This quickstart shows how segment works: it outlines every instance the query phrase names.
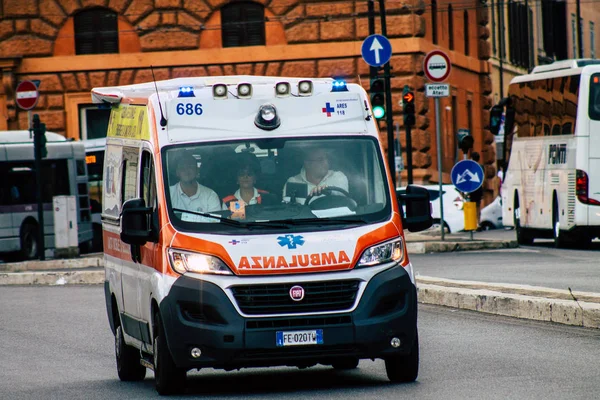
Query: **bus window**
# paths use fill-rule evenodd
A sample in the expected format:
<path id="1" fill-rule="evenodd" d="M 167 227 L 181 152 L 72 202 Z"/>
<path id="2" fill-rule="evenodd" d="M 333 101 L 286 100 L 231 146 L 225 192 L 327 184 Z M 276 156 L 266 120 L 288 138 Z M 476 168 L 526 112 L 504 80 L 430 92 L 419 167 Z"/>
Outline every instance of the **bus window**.
<path id="1" fill-rule="evenodd" d="M 600 74 L 598 73 L 592 75 L 591 80 L 589 102 L 589 115 L 591 119 L 596 120 L 600 120 Z"/>

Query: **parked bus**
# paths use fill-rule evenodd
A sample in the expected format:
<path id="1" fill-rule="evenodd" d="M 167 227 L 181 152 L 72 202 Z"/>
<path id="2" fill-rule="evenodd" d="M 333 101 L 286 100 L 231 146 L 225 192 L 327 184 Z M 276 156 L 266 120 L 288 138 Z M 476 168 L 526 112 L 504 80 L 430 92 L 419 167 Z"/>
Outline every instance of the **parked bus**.
<path id="1" fill-rule="evenodd" d="M 103 167 L 106 138 L 99 138 L 97 139 L 83 140 L 86 153 L 86 160 L 88 176 L 89 191 L 91 215 L 92 222 L 93 238 L 92 251 L 97 252 L 101 252 L 103 248 L 102 233 L 101 211 L 102 195 Z"/>
<path id="2" fill-rule="evenodd" d="M 578 244 L 584 246 L 600 235 L 600 60 L 566 60 L 534 68 L 530 74 L 514 78 L 510 84 L 508 98 L 503 100 L 506 105 L 505 146 L 507 165 L 502 186 L 503 219 L 505 226 L 514 226 L 519 244 L 531 244 L 535 238 L 553 238 L 556 247 Z"/>
<path id="3" fill-rule="evenodd" d="M 38 238 L 37 190 L 34 163 L 34 152 L 33 139 L 27 130 L 21 131 L 0 131 L 0 206 L 0 253 L 18 253 L 20 259 L 32 259 L 37 256 Z M 90 209 L 84 147 L 82 143 L 67 140 L 61 135 L 47 131 L 47 157 L 42 160 L 43 203 L 44 215 L 44 241 L 46 249 L 54 249 L 54 219 L 52 207 L 53 196 L 66 195 L 73 195 L 77 197 L 78 225 L 78 240 L 81 248 L 91 245 L 92 235 Z"/>

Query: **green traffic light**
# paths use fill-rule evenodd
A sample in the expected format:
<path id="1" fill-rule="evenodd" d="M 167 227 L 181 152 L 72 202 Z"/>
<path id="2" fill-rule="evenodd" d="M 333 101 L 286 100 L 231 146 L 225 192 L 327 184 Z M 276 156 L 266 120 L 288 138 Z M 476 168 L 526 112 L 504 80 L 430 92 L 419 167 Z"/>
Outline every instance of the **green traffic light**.
<path id="1" fill-rule="evenodd" d="M 374 106 L 373 109 L 373 114 L 376 119 L 380 119 L 384 117 L 385 115 L 385 109 L 381 106 Z"/>

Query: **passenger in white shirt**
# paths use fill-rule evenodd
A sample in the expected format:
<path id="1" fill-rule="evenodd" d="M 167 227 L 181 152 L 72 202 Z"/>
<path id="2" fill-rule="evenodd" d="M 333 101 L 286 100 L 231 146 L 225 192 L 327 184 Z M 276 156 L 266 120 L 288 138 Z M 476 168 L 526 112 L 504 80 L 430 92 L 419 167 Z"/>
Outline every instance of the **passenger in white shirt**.
<path id="1" fill-rule="evenodd" d="M 298 175 L 289 178 L 284 186 L 283 197 L 289 197 L 293 194 L 287 192 L 287 187 L 288 183 L 299 183 L 307 185 L 307 193 L 314 196 L 313 199 L 318 198 L 324 188 L 330 186 L 334 186 L 348 191 L 348 179 L 342 172 L 329 169 L 329 163 L 327 153 L 324 149 L 316 149 L 311 151 L 307 151 L 304 158 L 303 167 Z M 343 195 L 334 191 L 332 194 Z"/>
<path id="2" fill-rule="evenodd" d="M 202 185 L 197 182 L 198 170 L 197 162 L 193 155 L 187 153 L 180 156 L 177 162 L 176 170 L 176 174 L 179 180 L 177 184 L 170 186 L 171 207 L 175 209 L 180 209 L 198 212 L 211 212 L 221 210 L 221 203 L 217 194 L 212 190 Z M 203 222 L 205 221 L 191 216 L 191 214 L 184 214 L 182 219 L 190 221 Z M 206 222 L 218 222 L 211 220 Z"/>

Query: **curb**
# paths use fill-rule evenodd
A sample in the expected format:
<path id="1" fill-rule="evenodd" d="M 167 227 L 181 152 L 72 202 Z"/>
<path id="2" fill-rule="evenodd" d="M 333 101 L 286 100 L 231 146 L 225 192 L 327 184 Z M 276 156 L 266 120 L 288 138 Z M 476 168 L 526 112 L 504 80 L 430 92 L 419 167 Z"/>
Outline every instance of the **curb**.
<path id="1" fill-rule="evenodd" d="M 447 286 L 453 282 L 445 279 L 443 285 L 431 284 L 436 278 L 417 277 L 418 294 L 420 303 L 444 306 L 512 317 L 600 329 L 600 303 L 596 302 L 568 300 L 560 298 L 567 291 L 544 288 L 537 288 L 532 292 L 541 295 L 545 293 L 556 298 L 540 297 L 524 294 L 518 294 L 510 292 L 516 285 L 510 285 L 505 289 L 505 285 L 470 282 L 471 285 L 480 284 L 482 288 L 478 289 L 474 288 L 460 287 L 460 280 L 456 286 Z M 588 293 L 589 299 L 600 299 L 600 294 Z M 494 287 L 498 290 L 493 290 L 489 287 Z"/>
<path id="2" fill-rule="evenodd" d="M 0 273 L 5 272 L 16 272 L 39 271 L 86 268 L 89 267 L 103 267 L 103 256 L 100 252 L 95 254 L 87 255 L 85 257 L 66 259 L 54 259 L 42 261 L 35 260 L 20 262 L 0 264 Z"/>
<path id="3" fill-rule="evenodd" d="M 498 249 L 517 248 L 519 243 L 515 240 L 476 240 L 472 241 L 467 240 L 463 241 L 435 241 L 413 242 L 407 241 L 406 244 L 408 254 L 422 254 L 438 252 L 471 251 L 476 250 Z"/>
<path id="4" fill-rule="evenodd" d="M 53 286 L 60 285 L 88 285 L 103 284 L 105 277 L 105 271 L 103 270 L 85 271 L 42 271 L 20 272 L 0 273 L 0 286 L 7 285 L 49 285 Z"/>

